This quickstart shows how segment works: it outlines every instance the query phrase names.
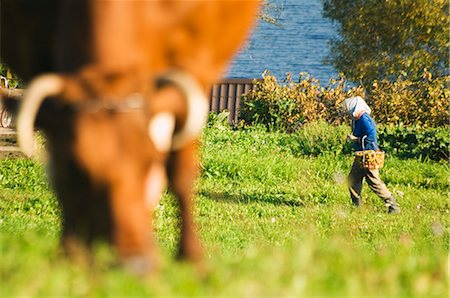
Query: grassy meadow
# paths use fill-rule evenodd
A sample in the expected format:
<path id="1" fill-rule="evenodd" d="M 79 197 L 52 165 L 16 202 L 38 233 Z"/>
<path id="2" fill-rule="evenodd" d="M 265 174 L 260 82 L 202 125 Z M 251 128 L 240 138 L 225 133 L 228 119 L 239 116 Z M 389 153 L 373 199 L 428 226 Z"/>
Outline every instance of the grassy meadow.
<path id="1" fill-rule="evenodd" d="M 77 266 L 60 257 L 58 242 L 60 230 L 60 215 L 56 198 L 49 189 L 45 175 L 45 166 L 38 162 L 22 159 L 0 159 L 0 297 L 130 297 L 175 296 L 268 297 L 449 297 L 448 259 L 449 253 L 449 163 L 399 159 L 389 155 L 380 175 L 403 207 L 400 215 L 388 215 L 382 201 L 365 185 L 363 191 L 364 206 L 352 208 L 346 185 L 346 178 L 352 162 L 351 155 L 336 154 L 331 151 L 305 155 L 305 146 L 315 146 L 314 139 L 265 131 L 259 129 L 235 130 L 214 121 L 204 132 L 200 154 L 202 173 L 198 181 L 195 214 L 206 257 L 207 275 L 200 275 L 190 266 L 173 260 L 177 236 L 177 209 L 172 196 L 165 194 L 152 218 L 161 250 L 163 265 L 160 274 L 141 279 L 129 275 L 118 268 L 108 266 L 111 254 L 104 246 L 98 249 L 98 265 L 93 268 Z M 334 132 L 326 132 L 329 137 L 323 147 L 333 139 L 344 142 L 346 128 L 336 128 Z M 319 134 L 323 128 L 313 127 Z"/>

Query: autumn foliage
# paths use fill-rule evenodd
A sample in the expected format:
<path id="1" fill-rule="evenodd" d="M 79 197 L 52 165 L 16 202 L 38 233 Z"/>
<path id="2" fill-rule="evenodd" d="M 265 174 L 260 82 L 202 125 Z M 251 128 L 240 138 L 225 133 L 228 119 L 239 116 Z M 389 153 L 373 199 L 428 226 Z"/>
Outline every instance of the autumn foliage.
<path id="1" fill-rule="evenodd" d="M 319 81 L 305 74 L 301 74 L 297 83 L 293 81 L 292 76 L 288 75 L 284 83 L 278 83 L 276 78 L 267 72 L 263 74 L 263 81 L 255 81 L 255 88 L 244 96 L 240 117 L 246 124 L 263 124 L 269 129 L 280 130 L 290 132 L 298 130 L 303 124 L 321 120 L 331 124 L 340 124 L 347 121 L 342 108 L 342 103 L 347 97 L 359 95 L 364 97 L 372 109 L 372 115 L 376 122 L 386 125 L 413 125 L 423 127 L 440 127 L 448 125 L 449 114 L 450 92 L 447 86 L 450 82 L 450 76 L 433 78 L 429 72 L 424 71 L 422 79 L 415 81 L 411 81 L 401 77 L 392 83 L 386 80 L 374 81 L 369 91 L 360 86 L 348 87 L 344 77 L 331 80 L 329 86 L 321 86 Z"/>

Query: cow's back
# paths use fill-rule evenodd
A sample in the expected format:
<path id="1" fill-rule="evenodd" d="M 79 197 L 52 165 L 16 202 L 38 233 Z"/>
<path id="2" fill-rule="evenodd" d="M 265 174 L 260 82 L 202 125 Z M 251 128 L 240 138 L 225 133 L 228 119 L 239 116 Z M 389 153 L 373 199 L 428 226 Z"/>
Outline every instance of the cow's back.
<path id="1" fill-rule="evenodd" d="M 168 69 L 182 69 L 194 74 L 198 79 L 206 84 L 210 84 L 221 75 L 227 62 L 247 33 L 248 26 L 253 21 L 258 1 L 245 1 L 241 2 L 229 1 L 124 1 L 84 0 L 70 1 L 42 0 L 38 1 L 24 0 L 3 0 L 1 10 L 1 60 L 5 62 L 23 79 L 27 81 L 36 75 L 46 72 L 74 72 L 87 65 L 94 65 L 103 72 L 115 73 L 132 72 L 150 74 L 162 72 Z"/>

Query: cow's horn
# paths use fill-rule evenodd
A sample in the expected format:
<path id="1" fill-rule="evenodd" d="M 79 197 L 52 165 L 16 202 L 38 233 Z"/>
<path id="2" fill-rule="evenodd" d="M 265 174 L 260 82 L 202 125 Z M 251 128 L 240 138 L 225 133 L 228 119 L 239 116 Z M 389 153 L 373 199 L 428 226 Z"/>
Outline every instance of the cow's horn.
<path id="1" fill-rule="evenodd" d="M 195 78 L 187 73 L 178 71 L 174 71 L 163 76 L 161 80 L 171 83 L 178 87 L 187 99 L 187 115 L 185 123 L 181 130 L 174 135 L 172 142 L 171 149 L 175 150 L 180 148 L 197 137 L 201 132 L 206 121 L 209 108 L 208 101 L 205 96 L 203 88 Z"/>
<path id="2" fill-rule="evenodd" d="M 167 152 L 171 149 L 172 145 L 172 139 L 175 128 L 176 121 L 174 115 L 168 112 L 162 112 L 157 114 L 153 117 L 149 123 L 148 130 L 149 135 L 156 149 L 160 152 Z"/>
<path id="3" fill-rule="evenodd" d="M 49 96 L 54 96 L 60 94 L 63 89 L 63 80 L 60 76 L 53 74 L 45 74 L 47 75 L 42 75 L 33 80 L 25 92 L 23 100 L 20 107 L 17 122 L 17 126 L 18 142 L 22 152 L 27 156 L 32 156 L 35 150 L 34 133 L 34 123 L 39 109 L 44 99 Z"/>

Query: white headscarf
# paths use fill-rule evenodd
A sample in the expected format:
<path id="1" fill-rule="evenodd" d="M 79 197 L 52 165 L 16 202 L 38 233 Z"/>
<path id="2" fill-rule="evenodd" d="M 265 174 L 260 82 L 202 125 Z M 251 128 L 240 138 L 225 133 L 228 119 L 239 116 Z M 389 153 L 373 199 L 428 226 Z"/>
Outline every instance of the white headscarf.
<path id="1" fill-rule="evenodd" d="M 358 96 L 354 97 L 352 97 L 345 99 L 344 103 L 344 107 L 347 112 L 354 118 L 362 111 L 363 111 L 368 114 L 371 114 L 371 110 L 362 97 Z"/>

